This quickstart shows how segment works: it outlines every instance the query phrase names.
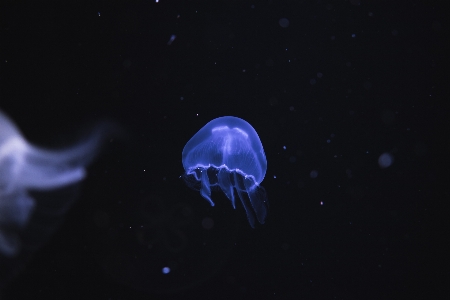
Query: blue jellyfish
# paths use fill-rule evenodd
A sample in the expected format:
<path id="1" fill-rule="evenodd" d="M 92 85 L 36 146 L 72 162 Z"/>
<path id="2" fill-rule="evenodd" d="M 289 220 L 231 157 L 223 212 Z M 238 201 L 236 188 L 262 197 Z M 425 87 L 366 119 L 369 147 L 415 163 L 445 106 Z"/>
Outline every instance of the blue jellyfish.
<path id="1" fill-rule="evenodd" d="M 23 137 L 20 131 L 10 119 L 0 111 L 0 257 L 14 257 L 20 252 L 23 242 L 22 237 L 27 230 L 32 215 L 41 207 L 50 211 L 43 203 L 37 203 L 30 192 L 35 191 L 48 191 L 75 184 L 82 180 L 86 175 L 85 167 L 91 162 L 98 150 L 104 129 L 99 128 L 85 141 L 71 148 L 55 151 L 48 150 L 31 145 Z M 60 199 L 59 204 L 55 205 L 56 215 L 61 214 L 70 203 L 70 199 Z M 42 239 L 51 232 L 50 228 L 40 236 L 33 236 L 37 240 Z M 33 232 L 38 232 L 35 227 Z"/>
<path id="2" fill-rule="evenodd" d="M 200 194 L 214 206 L 211 196 L 211 188 L 220 188 L 229 199 L 235 209 L 235 200 L 234 191 L 235 189 L 246 211 L 249 223 L 254 228 L 256 218 L 260 224 L 264 223 L 268 209 L 268 203 L 265 189 L 259 184 L 263 181 L 267 167 L 266 157 L 260 139 L 254 128 L 247 122 L 239 118 L 231 116 L 225 116 L 210 121 L 193 136 L 184 147 L 182 154 L 182 161 L 185 171 L 184 180 L 192 188 L 200 191 Z"/>

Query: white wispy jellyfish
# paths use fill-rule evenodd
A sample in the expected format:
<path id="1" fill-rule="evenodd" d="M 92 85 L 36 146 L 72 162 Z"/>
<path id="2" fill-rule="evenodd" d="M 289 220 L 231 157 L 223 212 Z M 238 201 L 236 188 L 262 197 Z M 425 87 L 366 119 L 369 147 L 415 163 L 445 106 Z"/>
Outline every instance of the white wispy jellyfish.
<path id="1" fill-rule="evenodd" d="M 25 140 L 17 127 L 5 114 L 0 111 L 0 256 L 9 257 L 14 257 L 20 252 L 22 243 L 21 238 L 22 234 L 26 229 L 33 212 L 39 208 L 40 204 L 30 195 L 30 191 L 44 191 L 56 189 L 77 183 L 84 178 L 86 174 L 85 167 L 94 157 L 98 149 L 105 128 L 98 127 L 86 140 L 70 148 L 52 151 L 31 145 Z M 59 199 L 57 214 L 64 212 L 71 201 L 67 199 Z"/>

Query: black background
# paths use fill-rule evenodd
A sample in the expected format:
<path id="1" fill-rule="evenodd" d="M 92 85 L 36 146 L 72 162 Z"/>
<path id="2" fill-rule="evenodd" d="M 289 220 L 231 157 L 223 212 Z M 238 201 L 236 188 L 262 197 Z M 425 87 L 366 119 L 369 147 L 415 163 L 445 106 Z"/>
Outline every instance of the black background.
<path id="1" fill-rule="evenodd" d="M 108 1 L 32 1 L 2 1 L 0 7 L 0 108 L 14 120 L 30 143 L 51 148 L 69 145 L 100 120 L 109 120 L 121 125 L 125 135 L 109 137 L 97 160 L 88 167 L 88 176 L 78 188 L 77 200 L 51 239 L 27 261 L 25 269 L 1 291 L 3 299 L 335 299 L 426 298 L 438 295 L 448 298 L 449 274 L 443 257 L 444 235 L 440 232 L 449 225 L 442 204 L 449 194 L 439 188 L 439 165 L 447 163 L 438 159 L 438 142 L 448 138 L 443 86 L 449 84 L 440 75 L 445 49 L 441 8 L 427 1 L 159 1 L 114 2 Z M 268 169 L 263 185 L 268 193 L 270 208 L 266 224 L 251 230 L 241 204 L 234 211 L 223 193 L 212 194 L 217 206 L 212 207 L 196 192 L 188 188 L 182 180 L 181 151 L 188 140 L 210 120 L 227 114 L 247 120 L 258 132 L 267 157 Z M 389 168 L 379 168 L 378 157 L 387 152 L 395 158 Z M 205 216 L 215 220 L 212 231 L 201 226 Z M 163 276 L 161 268 L 170 265 L 172 272 Z M 287 28 L 279 25 L 282 18 L 290 20 Z M 177 36 L 168 46 L 171 35 Z"/>

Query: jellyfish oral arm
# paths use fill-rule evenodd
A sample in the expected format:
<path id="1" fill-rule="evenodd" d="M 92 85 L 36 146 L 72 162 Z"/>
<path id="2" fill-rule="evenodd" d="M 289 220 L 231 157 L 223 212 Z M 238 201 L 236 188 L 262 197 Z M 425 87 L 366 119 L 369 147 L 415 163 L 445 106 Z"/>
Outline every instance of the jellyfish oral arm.
<path id="1" fill-rule="evenodd" d="M 206 170 L 202 170 L 204 171 L 201 171 L 201 188 L 200 192 L 203 197 L 204 198 L 210 202 L 211 206 L 213 206 L 215 205 L 211 198 L 211 190 L 210 188 L 208 175 Z"/>
<path id="2" fill-rule="evenodd" d="M 25 230 L 34 211 L 39 209 L 42 205 L 30 196 L 29 192 L 35 190 L 52 190 L 76 183 L 82 180 L 86 175 L 85 166 L 94 158 L 102 136 L 101 131 L 97 130 L 86 140 L 70 148 L 52 151 L 31 145 L 23 138 L 19 130 L 9 118 L 0 111 L 0 255 L 11 257 L 17 254 L 21 248 L 21 232 Z M 56 208 L 63 208 L 54 213 L 60 215 L 59 211 L 64 211 L 71 203 L 71 199 L 60 199 Z M 37 239 L 43 236 L 33 237 Z"/>
<path id="3" fill-rule="evenodd" d="M 28 189 L 43 190 L 53 189 L 74 183 L 82 180 L 85 176 L 85 170 L 82 166 L 71 167 L 60 162 L 56 162 L 51 158 L 59 156 L 65 152 L 53 152 L 39 149 L 28 144 L 23 139 L 14 137 L 4 143 L 0 149 L 0 165 L 2 169 L 0 178 L 1 184 L 0 195 L 14 192 L 16 190 Z"/>

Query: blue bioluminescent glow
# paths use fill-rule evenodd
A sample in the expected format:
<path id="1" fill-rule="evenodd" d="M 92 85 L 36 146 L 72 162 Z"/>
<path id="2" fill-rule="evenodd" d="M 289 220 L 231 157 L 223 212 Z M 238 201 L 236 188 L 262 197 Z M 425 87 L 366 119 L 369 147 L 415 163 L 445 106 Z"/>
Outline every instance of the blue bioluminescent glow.
<path id="1" fill-rule="evenodd" d="M 101 131 L 95 131 L 88 139 L 73 147 L 56 151 L 39 148 L 28 143 L 23 137 L 20 131 L 9 118 L 0 111 L 0 254 L 9 257 L 15 256 L 21 249 L 21 233 L 26 230 L 27 225 L 32 214 L 41 204 L 36 202 L 34 198 L 30 195 L 29 191 L 46 191 L 77 183 L 85 177 L 85 167 L 94 157 L 97 152 L 102 135 Z M 71 203 L 70 199 L 62 199 L 55 208 L 55 214 L 60 214 Z M 61 209 L 56 212 L 56 208 Z"/>
<path id="2" fill-rule="evenodd" d="M 214 206 L 211 196 L 211 187 L 219 186 L 229 199 L 235 209 L 234 189 L 236 191 L 246 211 L 249 223 L 254 228 L 256 218 L 260 224 L 264 223 L 268 209 L 268 204 L 265 189 L 259 185 L 264 179 L 267 168 L 266 157 L 260 139 L 254 128 L 248 122 L 236 117 L 226 116 L 212 120 L 197 132 L 188 142 L 182 151 L 182 161 L 185 172 L 184 180 L 192 188 L 200 191 L 200 194 Z"/>

